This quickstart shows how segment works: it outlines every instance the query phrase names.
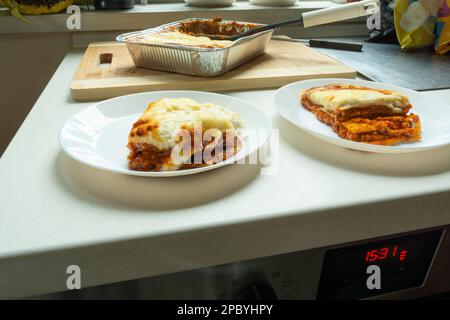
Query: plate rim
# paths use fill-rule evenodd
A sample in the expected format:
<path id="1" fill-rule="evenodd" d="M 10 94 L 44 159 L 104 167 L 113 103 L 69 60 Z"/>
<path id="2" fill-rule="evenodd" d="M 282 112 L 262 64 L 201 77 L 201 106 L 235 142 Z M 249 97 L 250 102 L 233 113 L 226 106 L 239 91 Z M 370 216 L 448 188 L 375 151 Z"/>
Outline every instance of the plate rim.
<path id="1" fill-rule="evenodd" d="M 276 102 L 277 97 L 283 89 L 285 89 L 290 86 L 294 87 L 296 85 L 303 83 L 322 81 L 326 82 L 331 81 L 337 81 L 341 82 L 343 81 L 370 85 L 371 84 L 375 84 L 383 86 L 387 86 L 397 90 L 410 92 L 421 95 L 424 93 L 399 86 L 381 82 L 358 79 L 330 78 L 318 78 L 316 79 L 310 79 L 297 81 L 284 85 L 276 90 L 272 98 L 272 102 L 273 106 L 279 115 L 297 128 L 306 132 L 316 138 L 339 147 L 360 151 L 383 154 L 394 154 L 418 152 L 440 148 L 450 145 L 450 140 L 444 143 L 428 146 L 419 147 L 399 148 L 395 146 L 376 145 L 353 141 L 341 138 L 339 136 L 333 137 L 327 135 L 310 129 L 303 126 L 299 126 L 294 120 L 289 117 L 285 116 Z M 427 96 L 427 99 L 438 102 L 441 105 L 443 102 L 433 97 Z"/>
<path id="2" fill-rule="evenodd" d="M 104 171 L 127 175 L 158 178 L 184 176 L 196 174 L 216 169 L 232 164 L 238 164 L 236 162 L 259 150 L 261 146 L 268 141 L 271 136 L 273 129 L 272 123 L 267 114 L 260 110 L 250 103 L 242 99 L 224 94 L 204 91 L 186 90 L 160 90 L 156 91 L 148 91 L 119 96 L 95 102 L 72 115 L 64 122 L 59 131 L 58 136 L 59 145 L 66 155 L 75 160 L 88 166 Z M 119 169 L 102 166 L 85 160 L 68 151 L 63 140 L 63 133 L 69 123 L 82 113 L 96 108 L 103 103 L 112 101 L 131 96 L 136 96 L 150 94 L 169 94 L 174 92 L 178 93 L 201 94 L 213 95 L 223 97 L 243 103 L 257 112 L 261 114 L 267 127 L 263 129 L 266 131 L 263 141 L 259 142 L 255 148 L 244 152 L 242 148 L 237 154 L 230 158 L 213 165 L 190 169 L 167 171 L 141 171 L 126 169 Z M 224 108 L 229 110 L 229 108 L 222 106 Z"/>

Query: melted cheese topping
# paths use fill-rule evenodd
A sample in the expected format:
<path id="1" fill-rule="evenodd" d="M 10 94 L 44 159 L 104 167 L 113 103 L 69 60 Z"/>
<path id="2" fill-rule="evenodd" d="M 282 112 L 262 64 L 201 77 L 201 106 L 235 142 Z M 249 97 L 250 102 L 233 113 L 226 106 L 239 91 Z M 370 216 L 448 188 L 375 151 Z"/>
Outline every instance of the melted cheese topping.
<path id="1" fill-rule="evenodd" d="M 220 106 L 210 103 L 200 103 L 194 100 L 186 98 L 164 98 L 150 104 L 144 113 L 139 119 L 142 124 L 132 129 L 130 134 L 129 141 L 136 143 L 145 143 L 153 145 L 163 150 L 174 147 L 180 134 L 181 130 L 196 129 L 200 127 L 203 132 L 209 129 L 217 129 L 223 132 L 230 129 L 238 131 L 245 126 L 240 117 L 237 113 L 227 110 Z M 136 134 L 140 128 L 142 134 Z"/>
<path id="2" fill-rule="evenodd" d="M 196 36 L 183 33 L 177 30 L 172 31 L 166 31 L 162 32 L 145 34 L 146 35 L 138 37 L 134 40 L 145 43 L 154 44 L 172 44 L 188 46 L 192 46 L 212 48 L 224 48 L 230 46 L 232 43 L 232 41 L 226 40 L 213 40 L 207 37 L 203 36 Z"/>
<path id="3" fill-rule="evenodd" d="M 389 108 L 396 112 L 401 112 L 403 108 L 407 107 L 410 104 L 406 96 L 397 92 L 391 91 L 387 93 L 375 90 L 365 89 L 329 89 L 325 90 L 312 90 L 307 92 L 308 99 L 315 104 L 320 105 L 328 112 L 334 112 L 338 110 L 344 110 L 352 108 L 360 108 L 372 106 L 384 106 Z"/>

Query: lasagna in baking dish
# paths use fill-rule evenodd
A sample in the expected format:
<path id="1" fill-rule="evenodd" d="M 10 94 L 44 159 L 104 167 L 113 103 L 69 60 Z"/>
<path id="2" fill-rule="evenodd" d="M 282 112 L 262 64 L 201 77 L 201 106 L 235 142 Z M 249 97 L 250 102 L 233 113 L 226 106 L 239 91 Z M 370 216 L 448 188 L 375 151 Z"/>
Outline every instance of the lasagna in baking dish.
<path id="1" fill-rule="evenodd" d="M 243 146 L 241 134 L 244 124 L 239 115 L 213 103 L 200 103 L 194 100 L 186 98 L 164 98 L 150 104 L 137 121 L 133 125 L 128 140 L 128 147 L 130 151 L 128 157 L 128 165 L 130 169 L 142 171 L 168 171 L 192 168 L 202 166 L 211 165 L 225 160 L 235 155 Z"/>
<path id="2" fill-rule="evenodd" d="M 326 86 L 316 87 L 305 90 L 301 95 L 301 103 L 308 110 L 314 113 L 317 118 L 331 127 L 341 138 L 354 141 L 382 145 L 393 145 L 403 142 L 410 142 L 420 140 L 421 134 L 421 124 L 418 116 L 412 113 L 408 114 L 412 107 L 407 96 L 398 92 L 387 90 L 381 90 L 354 85 L 331 84 Z"/>
<path id="3" fill-rule="evenodd" d="M 152 44 L 167 44 L 201 48 L 212 49 L 226 48 L 233 44 L 231 40 L 210 39 L 207 35 L 223 36 L 236 35 L 247 31 L 259 25 L 233 21 L 224 21 L 220 18 L 212 19 L 196 19 L 185 21 L 148 32 L 143 32 L 139 34 L 131 36 L 127 40 L 141 43 Z"/>

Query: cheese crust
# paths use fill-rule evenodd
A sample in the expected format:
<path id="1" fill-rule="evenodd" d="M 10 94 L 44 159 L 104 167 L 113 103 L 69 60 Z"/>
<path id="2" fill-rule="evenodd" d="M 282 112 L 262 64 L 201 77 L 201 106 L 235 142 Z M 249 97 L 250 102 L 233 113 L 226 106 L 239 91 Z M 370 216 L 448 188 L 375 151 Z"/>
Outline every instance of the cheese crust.
<path id="1" fill-rule="evenodd" d="M 353 141 L 383 145 L 393 145 L 404 142 L 418 141 L 421 137 L 421 125 L 419 117 L 414 114 L 407 114 L 412 107 L 406 95 L 394 91 L 374 89 L 360 86 L 332 84 L 326 86 L 311 88 L 301 94 L 301 102 L 304 107 L 315 114 L 316 118 L 330 126 L 342 138 Z"/>
<path id="2" fill-rule="evenodd" d="M 154 32 L 141 35 L 128 39 L 130 40 L 142 43 L 153 44 L 169 44 L 187 46 L 205 48 L 213 49 L 216 48 L 224 48 L 228 47 L 232 45 L 232 41 L 226 40 L 213 40 L 205 36 L 198 36 L 186 33 L 178 30 L 174 28 L 170 28 L 172 29 L 163 30 L 159 32 Z"/>
<path id="3" fill-rule="evenodd" d="M 243 143 L 240 134 L 244 124 L 239 115 L 212 103 L 200 103 L 194 100 L 186 98 L 164 98 L 150 104 L 131 129 L 128 139 L 128 146 L 130 153 L 128 157 L 130 169 L 145 171 L 165 171 L 176 170 L 198 166 L 208 165 L 222 161 L 232 156 L 240 150 Z M 205 151 L 212 151 L 209 158 L 203 157 Z"/>
<path id="4" fill-rule="evenodd" d="M 376 89 L 354 85 L 346 85 L 333 84 L 325 86 L 310 88 L 302 94 L 311 104 L 318 106 L 325 112 L 339 120 L 346 120 L 357 116 L 368 117 L 406 115 L 412 107 L 406 95 L 393 91 Z"/>

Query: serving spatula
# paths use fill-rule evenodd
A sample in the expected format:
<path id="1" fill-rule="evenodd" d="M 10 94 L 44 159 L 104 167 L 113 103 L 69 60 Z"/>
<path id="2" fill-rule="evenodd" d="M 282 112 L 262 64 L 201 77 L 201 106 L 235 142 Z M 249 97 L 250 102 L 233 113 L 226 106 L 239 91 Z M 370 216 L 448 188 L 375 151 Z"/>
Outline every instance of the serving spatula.
<path id="1" fill-rule="evenodd" d="M 294 19 L 253 28 L 245 32 L 235 35 L 204 34 L 206 36 L 214 40 L 227 40 L 234 41 L 240 38 L 246 37 L 266 30 L 277 29 L 283 26 L 294 24 L 301 23 L 304 28 L 319 25 L 365 16 L 377 13 L 380 8 L 379 0 L 365 0 L 347 4 L 337 5 L 333 7 L 303 13 L 300 18 Z"/>

